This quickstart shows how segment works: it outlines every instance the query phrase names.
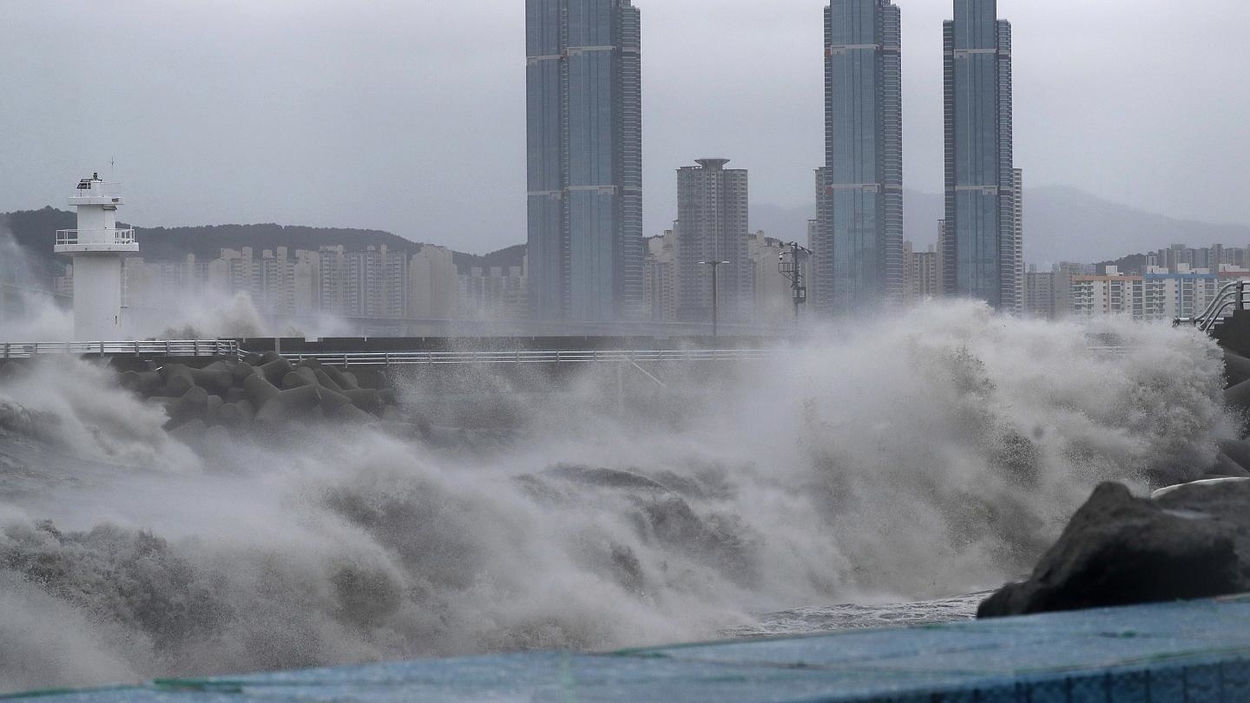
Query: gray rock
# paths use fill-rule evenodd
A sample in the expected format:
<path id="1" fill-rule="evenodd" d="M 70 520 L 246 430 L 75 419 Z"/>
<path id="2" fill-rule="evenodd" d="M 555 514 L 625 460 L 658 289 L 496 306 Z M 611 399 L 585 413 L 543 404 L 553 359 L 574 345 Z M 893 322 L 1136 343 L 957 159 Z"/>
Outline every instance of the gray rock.
<path id="1" fill-rule="evenodd" d="M 1028 581 L 1007 585 L 981 604 L 977 617 L 984 618 L 1208 597 L 1250 591 L 1250 485 L 1250 481 L 1212 485 L 1190 485 L 1154 500 L 1133 497 L 1123 485 L 1104 483 L 1075 515 L 1056 544 L 1043 556 Z"/>
<path id="2" fill-rule="evenodd" d="M 1250 359 L 1241 356 L 1225 350 L 1225 376 L 1229 388 L 1250 380 Z"/>
<path id="3" fill-rule="evenodd" d="M 1221 451 L 1217 453 L 1217 459 L 1215 465 L 1208 470 L 1204 477 L 1245 477 L 1250 478 L 1250 473 L 1241 462 L 1233 460 L 1226 452 Z"/>

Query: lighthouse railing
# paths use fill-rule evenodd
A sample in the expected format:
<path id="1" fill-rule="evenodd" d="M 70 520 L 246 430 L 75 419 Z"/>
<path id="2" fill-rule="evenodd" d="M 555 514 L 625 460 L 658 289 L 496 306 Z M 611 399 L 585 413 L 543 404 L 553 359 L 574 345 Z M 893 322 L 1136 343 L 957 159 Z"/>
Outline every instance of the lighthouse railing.
<path id="1" fill-rule="evenodd" d="M 70 196 L 71 199 L 80 198 L 117 198 L 121 197 L 121 183 L 116 182 L 94 181 L 84 181 Z"/>
<path id="2" fill-rule="evenodd" d="M 71 230 L 57 230 L 56 235 L 56 246 L 74 246 L 92 244 L 119 245 L 130 245 L 136 243 L 135 229 L 106 229 L 84 230 L 73 229 Z"/>

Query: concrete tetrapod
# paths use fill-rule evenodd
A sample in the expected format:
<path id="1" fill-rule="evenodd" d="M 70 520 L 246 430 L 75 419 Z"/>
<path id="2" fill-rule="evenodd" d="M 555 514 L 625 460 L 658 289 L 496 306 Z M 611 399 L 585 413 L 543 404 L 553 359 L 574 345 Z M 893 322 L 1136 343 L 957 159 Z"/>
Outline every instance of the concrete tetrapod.
<path id="1" fill-rule="evenodd" d="M 190 375 L 196 385 L 216 394 L 224 392 L 233 386 L 233 375 L 230 369 L 222 362 L 215 362 L 203 369 L 189 369 Z"/>
<path id="2" fill-rule="evenodd" d="M 343 391 L 343 395 L 347 397 L 354 405 L 364 411 L 376 414 L 380 412 L 382 407 L 382 397 L 379 391 L 371 389 L 350 389 Z"/>
<path id="3" fill-rule="evenodd" d="M 322 390 L 315 385 L 280 391 L 270 399 L 257 411 L 256 422 L 266 424 L 278 424 L 290 420 L 307 418 L 319 407 L 322 396 Z"/>
<path id="4" fill-rule="evenodd" d="M 317 385 L 321 385 L 314 370 L 310 367 L 304 366 L 296 366 L 294 373 L 304 379 L 310 384 Z"/>
<path id="5" fill-rule="evenodd" d="M 388 390 L 362 389 L 354 376 L 310 359 L 294 364 L 272 353 L 266 355 L 260 365 L 216 360 L 200 370 L 177 362 L 146 371 L 128 371 L 120 375 L 121 385 L 146 398 L 146 402 L 163 408 L 169 420 L 166 428 L 182 427 L 198 420 L 207 428 L 217 428 L 213 436 L 221 436 L 226 429 L 244 431 L 254 422 L 270 426 L 286 421 L 304 422 L 321 417 L 354 424 L 378 421 L 378 417 L 393 411 L 394 393 Z M 197 424 L 179 434 L 189 438 L 200 434 Z M 282 373 L 277 385 L 270 378 Z M 253 356 L 254 361 L 261 362 L 263 357 Z"/>
<path id="6" fill-rule="evenodd" d="M 146 396 L 155 394 L 160 390 L 163 382 L 160 374 L 155 371 L 137 371 L 131 370 L 123 373 L 121 377 L 121 383 L 122 387 Z"/>
<path id="7" fill-rule="evenodd" d="M 249 376 L 258 373 L 255 367 L 246 363 L 240 363 L 235 365 L 232 371 L 233 380 L 236 385 L 241 385 L 244 380 Z"/>
<path id="8" fill-rule="evenodd" d="M 224 405 L 222 397 L 218 395 L 208 395 L 204 418 L 209 425 L 213 425 L 218 424 L 218 414 L 220 410 Z"/>
<path id="9" fill-rule="evenodd" d="M 256 374 L 250 376 L 244 380 L 243 385 L 249 399 L 258 410 L 263 408 L 271 399 L 277 396 L 280 390 L 266 379 L 263 375 Z"/>
<path id="10" fill-rule="evenodd" d="M 243 416 L 237 405 L 232 403 L 225 403 L 217 412 L 217 421 L 222 426 L 233 429 L 242 426 L 243 422 Z"/>
<path id="11" fill-rule="evenodd" d="M 377 417 L 349 403 L 332 407 L 323 407 L 328 417 L 339 422 L 357 424 L 370 424 L 379 422 Z"/>
<path id="12" fill-rule="evenodd" d="M 339 384 L 346 390 L 358 390 L 362 389 L 357 376 L 353 372 L 347 371 L 343 371 L 342 376 L 344 383 Z"/>
<path id="13" fill-rule="evenodd" d="M 295 372 L 292 372 L 285 375 L 281 381 L 281 388 L 287 390 L 312 385 L 317 385 L 314 381 L 310 381 L 305 377 Z"/>
<path id="14" fill-rule="evenodd" d="M 355 407 L 351 398 L 344 394 L 322 387 L 321 389 L 321 406 L 327 413 L 331 413 L 336 410 L 342 407 L 349 406 Z"/>
<path id="15" fill-rule="evenodd" d="M 164 382 L 164 389 L 162 394 L 171 397 L 180 397 L 196 385 L 189 368 L 181 364 L 170 364 L 161 368 L 159 372 Z"/>
<path id="16" fill-rule="evenodd" d="M 330 375 L 323 370 L 319 368 L 314 370 L 314 374 L 319 384 L 324 387 L 339 393 L 342 393 L 344 389 L 331 378 Z"/>
<path id="17" fill-rule="evenodd" d="M 170 435 L 177 439 L 185 444 L 198 444 L 203 440 L 208 428 L 205 422 L 201 419 L 195 418 L 170 431 Z"/>
<path id="18" fill-rule="evenodd" d="M 266 363 L 260 367 L 260 371 L 268 381 L 276 386 L 281 384 L 283 378 L 294 370 L 290 363 L 284 359 L 280 358 Z"/>
<path id="19" fill-rule="evenodd" d="M 338 386 L 340 390 L 348 390 L 359 389 L 358 385 L 354 383 L 354 376 L 351 382 L 343 372 L 332 366 L 323 366 L 322 371 Z"/>
<path id="20" fill-rule="evenodd" d="M 170 419 L 179 423 L 195 419 L 205 419 L 208 409 L 209 393 L 204 389 L 197 386 L 191 388 L 180 398 L 175 410 L 175 415 Z"/>

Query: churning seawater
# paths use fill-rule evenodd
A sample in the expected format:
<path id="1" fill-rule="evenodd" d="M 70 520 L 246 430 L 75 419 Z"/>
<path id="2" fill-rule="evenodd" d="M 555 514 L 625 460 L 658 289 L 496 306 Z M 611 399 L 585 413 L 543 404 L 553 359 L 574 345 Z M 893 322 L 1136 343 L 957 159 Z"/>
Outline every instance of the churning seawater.
<path id="1" fill-rule="evenodd" d="M 936 621 L 971 616 L 979 593 L 1025 573 L 1097 482 L 1113 478 L 1143 490 L 1151 480 L 1185 479 L 1202 473 L 1233 428 L 1221 401 L 1221 358 L 1212 341 L 1193 331 L 1116 319 L 1055 323 L 1002 318 L 975 303 L 929 303 L 899 318 L 832 329 L 778 362 L 743 366 L 716 379 L 666 376 L 670 391 L 650 406 L 607 412 L 593 380 L 557 395 L 526 400 L 504 438 L 432 444 L 383 429 L 308 427 L 192 449 L 163 431 L 164 413 L 119 389 L 111 372 L 86 362 L 57 361 L 0 387 L 0 691 L 190 675 L 539 648 L 601 649 L 672 641 Z M 423 390 L 415 383 L 400 388 L 417 415 Z"/>

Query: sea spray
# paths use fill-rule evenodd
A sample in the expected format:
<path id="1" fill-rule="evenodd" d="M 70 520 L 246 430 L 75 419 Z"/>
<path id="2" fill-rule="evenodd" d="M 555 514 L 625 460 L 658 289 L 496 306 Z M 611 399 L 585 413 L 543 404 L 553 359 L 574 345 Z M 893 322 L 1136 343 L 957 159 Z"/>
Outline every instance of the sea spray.
<path id="1" fill-rule="evenodd" d="M 49 281 L 39 281 L 33 273 L 44 267 L 34 265 L 26 250 L 15 241 L 10 231 L 0 222 L 0 284 L 9 290 L 0 293 L 0 300 L 6 304 L 0 307 L 0 342 L 69 341 L 73 334 L 73 319 L 70 311 L 57 305 L 50 293 L 38 291 L 48 287 Z"/>
<path id="2" fill-rule="evenodd" d="M 61 428 L 52 436 L 30 437 L 14 422 L 0 448 L 0 577 L 23 584 L 24 619 L 0 609 L 0 652 L 32 642 L 56 642 L 71 618 L 92 661 L 91 682 L 551 647 L 591 649 L 704 637 L 753 624 L 759 613 L 848 602 L 867 603 L 952 596 L 981 590 L 1023 573 L 1097 481 L 1113 477 L 1146 488 L 1152 476 L 1182 478 L 1204 470 L 1232 426 L 1220 400 L 1220 357 L 1211 341 L 1197 332 L 1118 319 L 1053 323 L 998 317 L 977 303 L 929 303 L 899 318 L 824 330 L 819 338 L 769 362 L 706 369 L 652 368 L 668 386 L 651 408 L 630 412 L 600 397 L 599 370 L 557 396 L 530 398 L 508 445 L 470 452 L 367 429 L 291 428 L 280 442 L 236 439 L 205 460 L 150 434 L 158 419 L 92 364 L 57 362 L 56 379 L 40 375 L 0 388 L 0 402 L 47 417 Z M 17 670 L 0 657 L 0 689 L 84 682 L 69 675 L 48 646 L 44 667 L 27 656 Z M 34 632 L 29 614 L 44 607 L 50 618 Z M 423 388 L 406 388 L 400 396 L 420 399 Z M 5 453 L 20 445 L 38 452 Z"/>

